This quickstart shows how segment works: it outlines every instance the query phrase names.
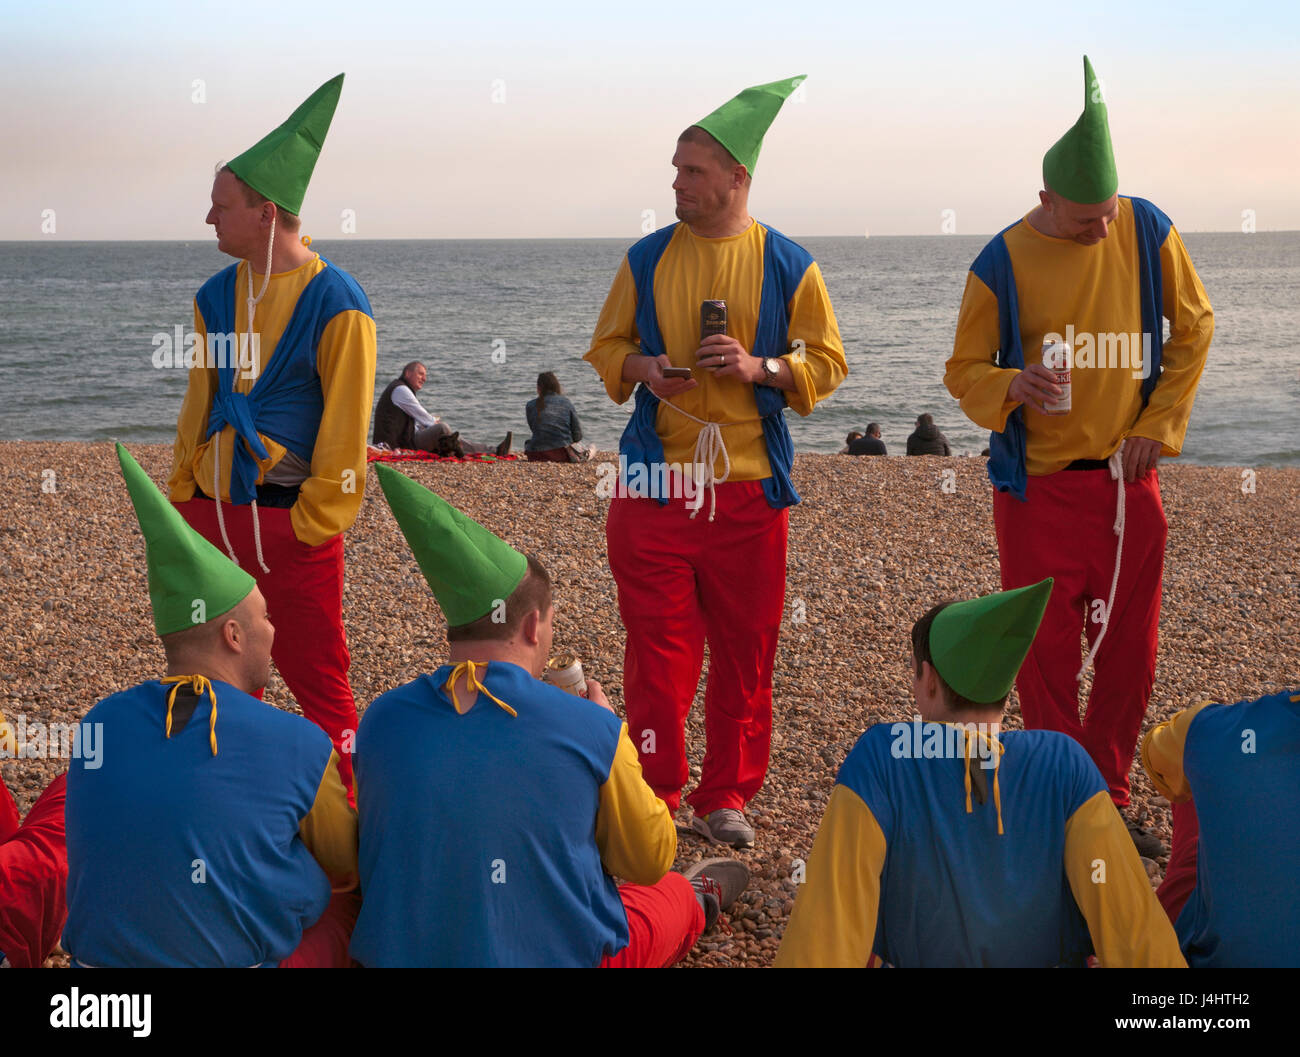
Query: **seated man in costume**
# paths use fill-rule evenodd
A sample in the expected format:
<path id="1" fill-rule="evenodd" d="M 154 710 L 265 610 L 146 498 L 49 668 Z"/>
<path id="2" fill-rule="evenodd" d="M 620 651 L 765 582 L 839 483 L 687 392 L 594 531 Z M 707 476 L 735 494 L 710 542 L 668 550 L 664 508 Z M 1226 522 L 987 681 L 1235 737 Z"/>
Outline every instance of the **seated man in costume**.
<path id="1" fill-rule="evenodd" d="M 918 722 L 874 725 L 865 732 L 840 769 L 777 960 L 777 966 L 866 966 L 873 955 L 894 966 L 1083 966 L 1093 952 L 1105 966 L 1184 966 L 1183 958 L 1101 774 L 1083 749 L 1065 734 L 1043 730 L 999 732 L 1005 699 L 1042 618 L 1052 580 L 1035 585 L 932 608 L 912 628 L 912 669 Z"/>
<path id="2" fill-rule="evenodd" d="M 348 804 L 331 741 L 315 724 L 251 697 L 267 683 L 274 630 L 256 582 L 186 524 L 120 444 L 118 457 L 145 541 L 154 624 L 166 651 L 168 675 L 108 697 L 89 711 L 82 724 L 102 723 L 102 765 L 69 771 L 67 792 L 68 916 L 63 941 L 76 966 L 346 966 L 348 937 L 356 914 L 356 816 Z"/>
<path id="3" fill-rule="evenodd" d="M 0 967 L 30 968 L 41 966 L 55 948 L 66 917 L 67 864 L 64 835 L 64 806 L 66 775 L 56 777 L 34 804 L 20 825 L 17 807 L 5 783 L 0 779 Z M 0 761 L 16 757 L 19 750 L 12 727 L 0 712 Z"/>
<path id="4" fill-rule="evenodd" d="M 426 366 L 418 361 L 413 361 L 404 367 L 402 375 L 390 382 L 381 395 L 375 409 L 373 439 L 375 445 L 385 444 L 392 449 L 412 449 L 444 454 L 493 454 L 504 456 L 510 453 L 513 435 L 510 431 L 498 445 L 473 443 L 462 438 L 437 416 L 430 414 L 421 404 L 415 394 L 424 386 L 427 376 Z"/>
<path id="5" fill-rule="evenodd" d="M 1148 731 L 1141 745 L 1142 763 L 1158 790 L 1173 803 L 1173 844 L 1166 878 L 1158 894 L 1171 919 L 1188 964 L 1193 967 L 1300 966 L 1300 915 L 1292 883 L 1300 874 L 1300 837 L 1281 815 L 1300 800 L 1300 693 L 1283 692 L 1231 705 L 1205 702 L 1184 710 Z"/>
<path id="6" fill-rule="evenodd" d="M 597 681 L 587 680 L 585 699 L 539 681 L 551 649 L 554 611 L 547 571 L 414 481 L 382 464 L 375 465 L 380 486 L 447 619 L 450 663 L 378 698 L 365 712 L 358 733 L 356 758 L 361 882 L 366 897 L 352 940 L 352 955 L 365 966 L 481 966 L 666 967 L 681 959 L 699 936 L 748 885 L 748 868 L 733 859 L 705 860 L 682 875 L 669 872 L 676 854 L 676 830 L 668 809 L 646 784 L 625 724 L 610 708 Z"/>

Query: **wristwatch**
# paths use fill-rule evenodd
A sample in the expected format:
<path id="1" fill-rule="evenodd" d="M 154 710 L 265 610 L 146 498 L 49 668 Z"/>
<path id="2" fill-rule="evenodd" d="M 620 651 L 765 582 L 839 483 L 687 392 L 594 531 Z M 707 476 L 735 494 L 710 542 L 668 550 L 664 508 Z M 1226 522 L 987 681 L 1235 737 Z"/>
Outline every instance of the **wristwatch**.
<path id="1" fill-rule="evenodd" d="M 769 357 L 762 360 L 762 365 L 764 373 L 763 382 L 769 384 L 777 379 L 779 375 L 779 359 Z"/>

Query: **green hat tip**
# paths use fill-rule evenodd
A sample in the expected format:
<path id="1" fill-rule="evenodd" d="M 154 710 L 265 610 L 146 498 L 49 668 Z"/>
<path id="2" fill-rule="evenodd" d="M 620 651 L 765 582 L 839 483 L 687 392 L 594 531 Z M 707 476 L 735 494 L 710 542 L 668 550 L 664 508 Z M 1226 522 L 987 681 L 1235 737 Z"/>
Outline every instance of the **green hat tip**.
<path id="1" fill-rule="evenodd" d="M 484 617 L 517 588 L 527 572 L 526 557 L 432 491 L 390 467 L 378 462 L 375 467 L 382 492 L 428 583 L 444 613 L 449 627 L 458 627 Z"/>
<path id="2" fill-rule="evenodd" d="M 1050 577 L 1036 584 L 951 604 L 935 615 L 929 634 L 932 662 L 939 675 L 957 694 L 974 703 L 996 703 L 1007 695 L 1031 645 L 1049 600 L 1054 580 Z"/>
<path id="3" fill-rule="evenodd" d="M 337 105 L 345 75 L 341 73 L 323 84 L 295 109 L 288 119 L 257 143 L 228 163 L 229 168 L 245 183 L 283 209 L 296 215 L 300 214 L 304 196 Z"/>
<path id="4" fill-rule="evenodd" d="M 696 123 L 721 143 L 739 163 L 745 166 L 749 175 L 753 175 L 764 136 L 786 100 L 805 79 L 807 75 L 798 75 L 794 77 L 748 88 Z"/>
<path id="5" fill-rule="evenodd" d="M 1074 125 L 1048 150 L 1043 161 L 1043 178 L 1046 185 L 1066 199 L 1081 204 L 1093 204 L 1105 201 L 1118 191 L 1118 181 L 1108 123 L 1108 109 L 1102 94 L 1100 84 L 1089 58 L 1084 55 L 1084 110 Z"/>
<path id="6" fill-rule="evenodd" d="M 121 442 L 115 444 L 120 466 L 146 545 L 147 575 L 156 633 L 161 636 L 212 620 L 237 606 L 257 586 L 254 578 L 234 564 L 188 524 L 156 486 Z"/>

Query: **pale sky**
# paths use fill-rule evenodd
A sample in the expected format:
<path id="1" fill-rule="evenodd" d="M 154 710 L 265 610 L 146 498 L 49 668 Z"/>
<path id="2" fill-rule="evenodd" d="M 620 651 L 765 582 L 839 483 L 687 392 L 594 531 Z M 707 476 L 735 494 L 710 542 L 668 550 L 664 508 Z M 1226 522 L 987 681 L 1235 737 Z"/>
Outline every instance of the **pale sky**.
<path id="1" fill-rule="evenodd" d="M 213 166 L 253 145 L 331 75 L 347 73 L 341 101 L 304 204 L 304 230 L 322 238 L 339 238 L 348 214 L 357 238 L 632 237 L 673 220 L 671 155 L 677 133 L 747 86 L 804 73 L 804 99 L 787 103 L 767 136 L 751 192 L 751 213 L 794 236 L 940 234 L 945 220 L 960 234 L 992 233 L 1033 206 L 1043 152 L 1076 120 L 1083 103 L 1082 55 L 1087 52 L 1105 86 L 1122 192 L 1152 198 L 1183 231 L 1240 230 L 1248 209 L 1258 230 L 1300 230 L 1300 15 L 1293 3 L 1147 3 L 748 3 L 522 3 L 248 2 L 66 4 L 48 7 L 0 1 L 0 240 L 203 239 Z"/>

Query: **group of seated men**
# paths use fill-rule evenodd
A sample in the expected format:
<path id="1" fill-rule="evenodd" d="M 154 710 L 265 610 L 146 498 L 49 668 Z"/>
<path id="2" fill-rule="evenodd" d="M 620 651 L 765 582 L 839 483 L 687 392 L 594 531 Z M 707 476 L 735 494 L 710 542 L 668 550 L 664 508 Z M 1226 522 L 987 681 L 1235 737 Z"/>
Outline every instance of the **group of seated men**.
<path id="1" fill-rule="evenodd" d="M 373 701 L 356 732 L 354 809 L 329 738 L 309 721 L 262 703 L 274 631 L 256 582 L 185 524 L 123 447 L 118 456 L 146 543 L 150 597 L 168 673 L 101 701 L 83 719 L 101 733 L 96 768 L 74 765 L 43 794 L 21 825 L 6 791 L 0 803 L 0 951 L 12 966 L 41 965 L 61 936 L 74 966 L 668 966 L 680 960 L 749 883 L 739 858 L 708 859 L 676 874 L 677 832 L 670 812 L 643 781 L 635 745 L 594 679 L 578 697 L 540 681 L 552 644 L 554 609 L 546 570 L 406 476 L 377 465 L 381 488 L 448 622 L 449 663 Z M 1069 736 L 1050 731 L 1000 731 L 1005 700 L 1040 622 L 1052 582 L 934 607 L 913 626 L 910 664 L 916 720 L 869 727 L 842 765 L 777 957 L 778 966 L 961 965 L 1243 966 L 1296 964 L 1300 943 L 1294 899 L 1274 878 L 1300 875 L 1300 841 L 1285 835 L 1277 814 L 1300 793 L 1300 693 L 1188 709 L 1147 733 L 1141 757 L 1157 787 L 1175 804 L 1174 854 L 1158 899 L 1095 764 Z"/>

